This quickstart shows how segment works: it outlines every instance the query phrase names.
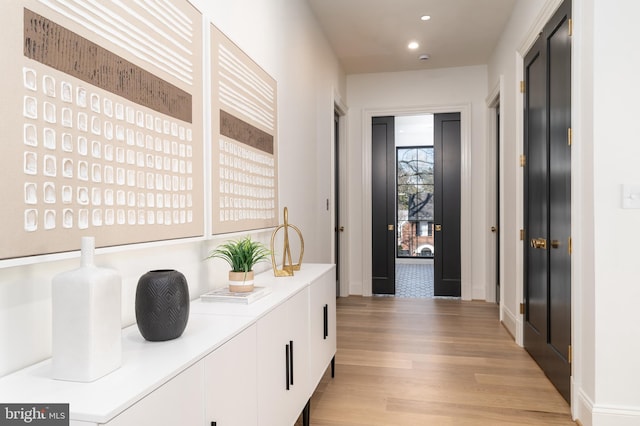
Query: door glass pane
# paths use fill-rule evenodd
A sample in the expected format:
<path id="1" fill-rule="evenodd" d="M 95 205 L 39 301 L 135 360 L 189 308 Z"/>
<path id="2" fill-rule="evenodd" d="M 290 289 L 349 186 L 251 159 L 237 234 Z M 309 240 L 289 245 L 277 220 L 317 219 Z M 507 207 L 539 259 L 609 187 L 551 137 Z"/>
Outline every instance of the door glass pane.
<path id="1" fill-rule="evenodd" d="M 434 153 L 432 145 L 425 147 L 397 147 L 397 222 L 396 226 L 397 232 L 397 257 L 433 257 L 434 251 L 433 221 L 434 161 Z"/>

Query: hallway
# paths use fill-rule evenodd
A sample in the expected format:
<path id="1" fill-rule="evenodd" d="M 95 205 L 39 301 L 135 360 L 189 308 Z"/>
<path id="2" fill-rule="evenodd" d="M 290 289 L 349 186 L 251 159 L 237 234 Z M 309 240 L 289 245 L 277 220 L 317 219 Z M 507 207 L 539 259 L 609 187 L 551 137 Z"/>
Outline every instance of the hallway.
<path id="1" fill-rule="evenodd" d="M 498 308 L 494 304 L 441 299 L 419 299 L 350 297 L 337 299 L 338 348 L 336 358 L 336 377 L 331 380 L 330 371 L 326 373 L 312 398 L 310 424 L 315 426 L 464 425 L 574 425 L 570 417 L 570 408 L 525 351 L 516 345 L 498 320 Z"/>

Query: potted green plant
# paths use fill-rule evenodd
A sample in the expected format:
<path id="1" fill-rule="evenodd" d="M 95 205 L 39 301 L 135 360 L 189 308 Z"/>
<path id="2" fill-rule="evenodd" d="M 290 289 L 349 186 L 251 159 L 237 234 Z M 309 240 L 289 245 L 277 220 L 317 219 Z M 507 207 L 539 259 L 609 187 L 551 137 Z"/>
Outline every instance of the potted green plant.
<path id="1" fill-rule="evenodd" d="M 262 243 L 254 241 L 248 236 L 242 239 L 229 241 L 220 245 L 208 255 L 206 259 L 218 258 L 227 262 L 231 268 L 229 275 L 229 290 L 233 292 L 248 292 L 253 290 L 254 286 L 254 273 L 253 269 L 254 265 L 267 259 L 271 253 Z"/>

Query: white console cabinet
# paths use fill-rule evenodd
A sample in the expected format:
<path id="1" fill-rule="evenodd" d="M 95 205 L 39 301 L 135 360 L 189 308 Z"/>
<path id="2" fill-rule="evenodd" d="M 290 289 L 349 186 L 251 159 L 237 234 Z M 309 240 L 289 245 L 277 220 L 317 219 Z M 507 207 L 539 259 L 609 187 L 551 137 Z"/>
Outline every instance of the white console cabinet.
<path id="1" fill-rule="evenodd" d="M 205 425 L 228 426 L 237 425 L 256 426 L 258 417 L 256 401 L 258 396 L 256 385 L 257 360 L 258 354 L 256 350 L 256 325 L 254 324 L 206 357 L 204 361 L 204 387 Z"/>
<path id="2" fill-rule="evenodd" d="M 111 426 L 152 425 L 157 426 L 196 425 L 201 424 L 204 402 L 202 389 L 203 363 L 200 362 L 188 368 L 144 398 L 131 406 L 111 420 L 105 424 Z"/>
<path id="3" fill-rule="evenodd" d="M 313 385 L 312 393 L 326 370 L 327 365 L 331 364 L 333 376 L 334 372 L 334 358 L 336 351 L 336 278 L 334 269 L 329 269 L 310 284 L 310 306 L 309 310 L 310 320 L 309 334 L 310 338 L 310 380 Z"/>
<path id="4" fill-rule="evenodd" d="M 192 301 L 188 326 L 180 338 L 165 342 L 147 342 L 140 334 L 135 325 L 122 330 L 123 364 L 119 369 L 91 383 L 77 383 L 51 379 L 51 360 L 46 360 L 0 379 L 0 401 L 4 403 L 70 403 L 70 426 L 136 426 L 150 424 L 164 426 L 255 426 L 292 425 L 307 404 L 324 371 L 335 355 L 335 274 L 333 265 L 305 264 L 293 277 L 275 278 L 270 271 L 257 276 L 256 284 L 270 288 L 270 294 L 248 305 L 225 302 Z"/>
<path id="5" fill-rule="evenodd" d="M 299 416 L 309 397 L 309 324 L 308 320 L 309 292 L 307 287 L 296 294 L 285 303 L 270 312 L 258 321 L 258 395 L 259 426 L 283 425 L 293 425 Z"/>

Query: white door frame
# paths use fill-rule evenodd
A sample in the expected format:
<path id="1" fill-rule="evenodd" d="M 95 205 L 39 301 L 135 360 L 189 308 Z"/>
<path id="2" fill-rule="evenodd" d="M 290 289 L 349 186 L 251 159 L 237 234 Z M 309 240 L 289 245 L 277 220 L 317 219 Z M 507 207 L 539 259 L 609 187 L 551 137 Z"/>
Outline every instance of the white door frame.
<path id="1" fill-rule="evenodd" d="M 363 296 L 372 296 L 372 242 L 371 231 L 372 221 L 370 212 L 372 208 L 371 167 L 371 136 L 372 118 L 376 116 L 394 116 L 460 112 L 461 119 L 461 296 L 462 300 L 472 300 L 471 268 L 471 160 L 471 103 L 460 104 L 376 109 L 363 109 L 362 132 L 363 138 L 362 167 L 363 205 L 362 232 L 362 257 Z"/>

